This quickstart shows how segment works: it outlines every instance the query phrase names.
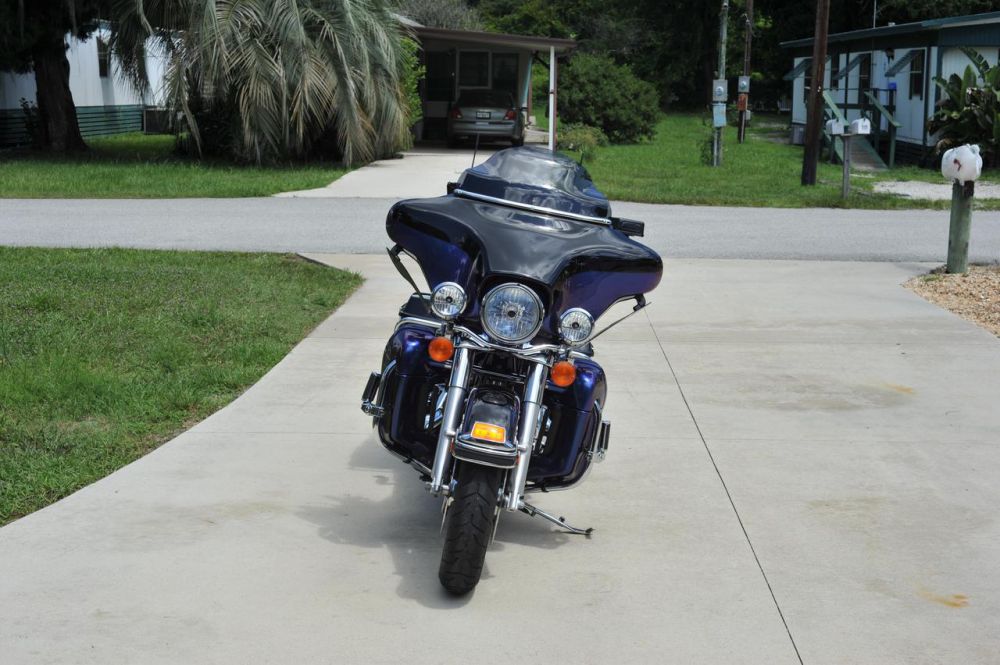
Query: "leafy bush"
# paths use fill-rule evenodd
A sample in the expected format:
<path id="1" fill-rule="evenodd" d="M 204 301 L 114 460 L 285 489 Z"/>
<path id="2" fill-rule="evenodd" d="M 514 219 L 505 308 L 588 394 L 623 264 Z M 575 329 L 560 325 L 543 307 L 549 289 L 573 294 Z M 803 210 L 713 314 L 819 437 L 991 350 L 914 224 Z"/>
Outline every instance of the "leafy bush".
<path id="1" fill-rule="evenodd" d="M 653 138 L 659 113 L 657 93 L 653 85 L 636 77 L 628 66 L 617 65 L 610 57 L 590 54 L 580 54 L 575 56 L 559 75 L 558 113 L 564 121 L 599 127 L 612 143 L 631 143 Z"/>
<path id="2" fill-rule="evenodd" d="M 549 73 L 547 68 L 538 62 L 533 62 L 531 72 L 531 87 L 532 105 L 536 118 L 544 116 L 547 117 L 548 97 L 549 91 Z"/>
<path id="3" fill-rule="evenodd" d="M 986 164 L 991 165 L 996 164 L 1000 143 L 1000 66 L 991 67 L 985 59 L 975 50 L 962 48 L 974 65 L 967 66 L 962 76 L 953 73 L 947 81 L 940 77 L 933 79 L 945 95 L 938 104 L 938 109 L 928 121 L 928 130 L 939 138 L 936 148 L 939 154 L 950 148 L 967 143 L 979 145 Z"/>
<path id="4" fill-rule="evenodd" d="M 560 150 L 579 151 L 581 163 L 592 158 L 596 153 L 598 147 L 606 146 L 609 142 L 607 137 L 599 128 L 577 124 L 564 124 L 559 129 L 557 136 L 557 146 Z"/>
<path id="5" fill-rule="evenodd" d="M 419 83 L 424 77 L 427 69 L 421 63 L 418 55 L 419 45 L 412 39 L 405 37 L 402 41 L 401 84 L 406 95 L 408 114 L 407 124 L 411 127 L 421 120 L 423 116 L 422 102 L 419 90 Z"/>

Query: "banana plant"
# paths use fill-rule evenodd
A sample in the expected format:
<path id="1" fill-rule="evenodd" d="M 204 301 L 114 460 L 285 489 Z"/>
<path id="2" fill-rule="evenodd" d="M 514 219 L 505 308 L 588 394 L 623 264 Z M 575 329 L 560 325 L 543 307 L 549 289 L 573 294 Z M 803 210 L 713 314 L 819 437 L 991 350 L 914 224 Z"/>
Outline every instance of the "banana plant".
<path id="1" fill-rule="evenodd" d="M 943 97 L 937 104 L 937 109 L 928 122 L 928 130 L 938 138 L 936 149 L 939 154 L 952 147 L 968 143 L 979 144 L 986 163 L 990 165 L 995 163 L 1000 147 L 1000 66 L 992 66 L 975 50 L 968 48 L 961 49 L 972 63 L 966 67 L 961 76 L 953 73 L 947 80 L 937 75 L 933 80 L 943 93 Z"/>

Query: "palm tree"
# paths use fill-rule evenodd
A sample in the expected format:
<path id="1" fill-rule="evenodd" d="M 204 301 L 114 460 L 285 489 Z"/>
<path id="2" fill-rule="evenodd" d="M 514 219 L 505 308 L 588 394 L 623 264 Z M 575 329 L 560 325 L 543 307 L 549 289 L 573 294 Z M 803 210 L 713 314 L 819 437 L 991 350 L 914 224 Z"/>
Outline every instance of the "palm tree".
<path id="1" fill-rule="evenodd" d="M 221 119 L 227 130 L 228 150 L 237 157 L 259 163 L 272 160 L 307 156 L 332 133 L 344 161 L 352 165 L 394 153 L 408 138 L 407 100 L 400 83 L 405 60 L 401 43 L 405 31 L 385 0 L 112 0 L 112 47 L 121 60 L 123 72 L 141 89 L 148 86 L 144 60 L 150 37 L 166 59 L 165 78 L 167 103 L 182 119 L 199 152 L 206 140 L 205 118 Z"/>

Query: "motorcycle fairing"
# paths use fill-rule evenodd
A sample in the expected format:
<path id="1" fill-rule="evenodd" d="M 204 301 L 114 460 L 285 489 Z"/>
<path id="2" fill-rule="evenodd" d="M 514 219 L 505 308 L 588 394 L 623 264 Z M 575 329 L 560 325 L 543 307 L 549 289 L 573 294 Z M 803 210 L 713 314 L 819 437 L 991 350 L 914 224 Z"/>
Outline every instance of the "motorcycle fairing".
<path id="1" fill-rule="evenodd" d="M 483 287 L 502 281 L 520 281 L 536 287 L 551 316 L 570 307 L 582 307 L 597 318 L 613 304 L 626 297 L 647 293 L 658 285 L 662 270 L 662 261 L 656 253 L 608 225 L 583 222 L 450 196 L 402 201 L 394 205 L 387 218 L 387 232 L 392 239 L 417 260 L 431 288 L 445 281 L 457 282 L 470 294 L 479 293 Z M 478 298 L 473 297 L 465 318 L 478 316 Z"/>

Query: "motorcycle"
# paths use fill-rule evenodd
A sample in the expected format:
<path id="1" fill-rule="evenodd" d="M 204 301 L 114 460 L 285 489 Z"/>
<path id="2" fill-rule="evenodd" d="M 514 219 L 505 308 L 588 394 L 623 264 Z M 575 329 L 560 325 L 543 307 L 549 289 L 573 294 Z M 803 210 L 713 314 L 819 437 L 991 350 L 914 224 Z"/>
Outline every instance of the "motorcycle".
<path id="1" fill-rule="evenodd" d="M 457 183 L 448 183 L 446 196 L 400 201 L 389 210 L 385 228 L 394 245 L 388 252 L 391 261 L 413 290 L 386 345 L 380 370 L 372 373 L 362 395 L 362 410 L 373 418 L 382 446 L 418 471 L 430 492 L 443 498 L 442 529 L 446 532 L 439 572 L 440 583 L 452 594 L 468 594 L 477 584 L 502 511 L 518 511 L 550 521 L 569 532 L 589 535 L 594 529 L 580 529 L 526 501 L 528 494 L 568 489 L 580 483 L 609 450 L 610 422 L 604 418 L 607 390 L 605 372 L 594 359 L 593 339 L 648 305 L 645 297 L 661 280 L 662 262 L 658 254 L 631 238 L 643 236 L 644 223 L 611 216 L 610 205 L 580 163 L 543 148 L 523 147 L 500 151 L 485 162 L 465 170 Z M 595 321 L 616 303 L 635 300 L 631 313 L 595 333 Z M 401 254 L 415 260 L 431 289 L 423 292 L 401 260 Z"/>

